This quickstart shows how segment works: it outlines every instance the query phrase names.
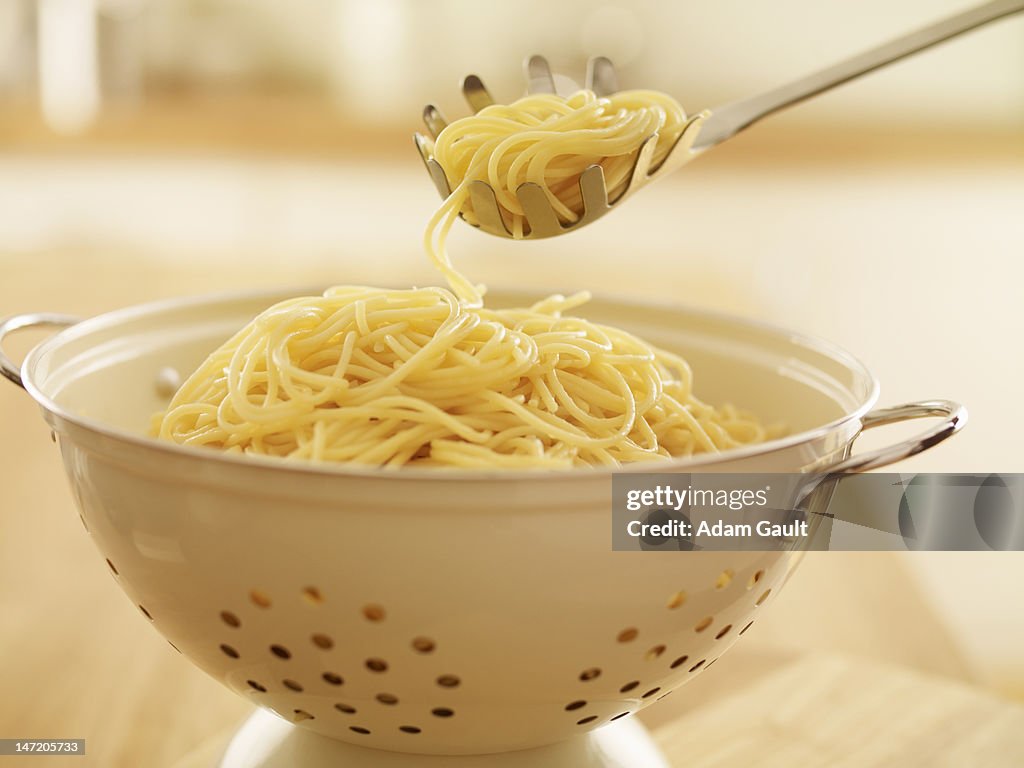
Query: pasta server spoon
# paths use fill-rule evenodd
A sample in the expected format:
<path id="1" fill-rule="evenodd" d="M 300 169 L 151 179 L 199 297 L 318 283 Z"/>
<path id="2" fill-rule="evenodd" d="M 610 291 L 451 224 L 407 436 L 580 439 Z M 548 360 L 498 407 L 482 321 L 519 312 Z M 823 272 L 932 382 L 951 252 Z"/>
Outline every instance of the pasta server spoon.
<path id="1" fill-rule="evenodd" d="M 991 0 L 782 86 L 690 117 L 672 148 L 657 166 L 652 161 L 658 134 L 649 135 L 641 144 L 627 186 L 612 199 L 609 195 L 601 165 L 591 165 L 578 178 L 584 208 L 576 222 L 561 222 L 540 185 L 528 181 L 516 189 L 528 226 L 521 236 L 525 239 L 539 239 L 567 233 L 599 219 L 644 185 L 674 170 L 770 114 L 980 26 L 1024 10 L 1024 0 Z M 493 188 L 483 180 L 469 182 L 469 194 L 480 229 L 495 236 L 514 237 L 503 218 Z M 595 57 L 588 62 L 585 85 L 601 97 L 618 91 L 616 71 L 608 58 Z M 432 155 L 433 140 L 417 132 L 413 139 L 431 178 L 443 200 L 452 192 L 444 169 Z M 555 93 L 555 84 L 548 62 L 541 56 L 530 57 L 525 64 L 529 93 Z M 467 75 L 462 84 L 463 95 L 474 113 L 496 102 L 477 75 Z M 423 110 L 423 119 L 430 137 L 436 138 L 448 123 L 438 108 L 429 103 Z"/>

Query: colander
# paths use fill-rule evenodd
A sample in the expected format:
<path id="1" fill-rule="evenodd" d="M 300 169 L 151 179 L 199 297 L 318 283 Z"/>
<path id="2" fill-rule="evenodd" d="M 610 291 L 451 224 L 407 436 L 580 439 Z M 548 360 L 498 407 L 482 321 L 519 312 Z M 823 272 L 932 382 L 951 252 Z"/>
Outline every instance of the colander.
<path id="1" fill-rule="evenodd" d="M 177 651 L 261 710 L 237 735 L 218 765 L 224 768 L 288 766 L 656 767 L 663 764 L 640 727 L 627 719 L 712 666 L 747 631 L 776 595 L 799 557 L 793 552 L 613 553 L 610 542 L 611 473 L 600 469 L 563 472 L 386 470 L 318 466 L 230 455 L 154 441 L 144 435 L 150 415 L 168 402 L 167 368 L 187 372 L 250 318 L 295 291 L 173 301 L 117 311 L 77 323 L 56 315 L 22 315 L 0 323 L 0 338 L 21 326 L 71 325 L 32 350 L 20 370 L 0 355 L 0 371 L 29 390 L 55 434 L 84 526 L 125 594 Z M 623 327 L 689 358 L 700 393 L 788 422 L 790 437 L 712 457 L 658 464 L 658 471 L 796 472 L 876 467 L 924 449 L 955 433 L 966 416 L 956 404 L 937 401 L 870 413 L 878 383 L 856 359 L 831 344 L 750 321 L 691 309 L 596 298 L 585 310 L 589 318 Z M 918 438 L 849 460 L 849 447 L 862 428 L 924 415 L 942 415 L 941 423 Z M 497 306 L 530 304 L 536 295 L 508 290 L 488 297 Z"/>

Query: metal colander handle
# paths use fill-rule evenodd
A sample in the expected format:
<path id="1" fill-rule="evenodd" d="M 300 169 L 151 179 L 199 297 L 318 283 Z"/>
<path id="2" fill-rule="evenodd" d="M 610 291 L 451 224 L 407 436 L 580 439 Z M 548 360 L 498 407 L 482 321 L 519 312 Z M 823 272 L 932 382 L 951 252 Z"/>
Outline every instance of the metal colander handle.
<path id="1" fill-rule="evenodd" d="M 68 315 L 49 313 L 32 313 L 11 316 L 0 321 L 0 374 L 15 384 L 24 389 L 24 384 L 18 366 L 3 352 L 2 343 L 6 336 L 18 330 L 29 328 L 46 327 L 54 327 L 65 328 L 80 322 L 80 318 Z"/>
<path id="2" fill-rule="evenodd" d="M 948 400 L 926 400 L 873 410 L 862 418 L 862 431 L 882 426 L 916 419 L 937 417 L 943 419 L 937 425 L 914 437 L 888 446 L 845 458 L 837 463 L 824 468 L 823 472 L 829 475 L 838 475 L 864 472 L 887 466 L 925 451 L 949 438 L 963 427 L 967 420 L 967 410 L 962 404 Z"/>

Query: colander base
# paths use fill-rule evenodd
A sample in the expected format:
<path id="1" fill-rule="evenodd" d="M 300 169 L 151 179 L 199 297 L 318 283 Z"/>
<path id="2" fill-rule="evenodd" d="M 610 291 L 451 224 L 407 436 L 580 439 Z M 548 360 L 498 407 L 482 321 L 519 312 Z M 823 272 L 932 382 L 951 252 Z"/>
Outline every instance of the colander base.
<path id="1" fill-rule="evenodd" d="M 418 755 L 383 751 L 340 742 L 294 726 L 268 712 L 258 711 L 249 718 L 232 738 L 221 758 L 208 768 L 367 768 L 670 768 L 643 725 L 634 720 L 624 720 L 556 744 L 522 751 L 470 756 Z"/>

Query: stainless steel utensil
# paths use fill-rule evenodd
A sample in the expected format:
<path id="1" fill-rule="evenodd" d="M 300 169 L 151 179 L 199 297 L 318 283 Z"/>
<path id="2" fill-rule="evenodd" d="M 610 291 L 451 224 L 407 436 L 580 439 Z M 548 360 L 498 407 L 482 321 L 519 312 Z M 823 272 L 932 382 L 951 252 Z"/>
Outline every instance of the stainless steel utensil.
<path id="1" fill-rule="evenodd" d="M 690 118 L 672 149 L 659 165 L 650 165 L 658 134 L 647 137 L 639 148 L 629 185 L 613 199 L 609 195 L 601 165 L 591 165 L 578 179 L 584 208 L 576 222 L 561 222 L 539 184 L 523 183 L 516 191 L 529 227 L 523 234 L 523 239 L 538 239 L 563 234 L 597 220 L 650 181 L 672 171 L 768 115 L 944 41 L 1001 18 L 1024 10 L 1024 0 L 992 0 L 879 46 L 773 90 L 710 110 L 705 110 Z M 469 181 L 470 200 L 482 231 L 509 239 L 514 236 L 504 221 L 493 188 L 482 180 Z M 618 91 L 616 74 L 609 59 L 597 56 L 588 63 L 585 87 L 602 96 Z M 447 198 L 452 190 L 444 170 L 432 155 L 433 140 L 417 132 L 413 138 L 429 173 L 442 198 Z M 542 56 L 532 56 L 525 65 L 529 93 L 555 93 L 555 85 L 548 63 Z M 478 76 L 469 74 L 462 83 L 463 94 L 474 113 L 495 102 Z M 448 123 L 436 106 L 427 104 L 422 115 L 429 134 L 435 139 Z"/>

